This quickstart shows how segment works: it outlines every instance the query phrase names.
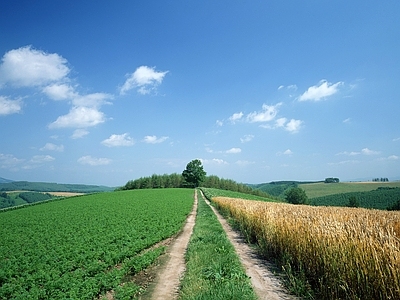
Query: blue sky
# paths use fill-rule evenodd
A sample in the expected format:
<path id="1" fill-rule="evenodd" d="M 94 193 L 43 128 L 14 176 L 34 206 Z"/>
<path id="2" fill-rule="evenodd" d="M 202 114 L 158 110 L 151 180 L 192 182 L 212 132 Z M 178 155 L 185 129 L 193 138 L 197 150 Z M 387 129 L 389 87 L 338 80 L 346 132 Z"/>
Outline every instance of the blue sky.
<path id="1" fill-rule="evenodd" d="M 259 183 L 277 180 L 322 180 L 327 177 L 338 177 L 342 180 L 369 179 L 377 177 L 400 178 L 400 89 L 400 1 L 329 1 L 325 0 L 245 1 L 16 1 L 0 2 L 0 177 L 16 180 L 95 184 L 119 186 L 132 179 L 155 174 L 181 173 L 190 160 L 200 158 L 208 174 L 247 183 Z"/>

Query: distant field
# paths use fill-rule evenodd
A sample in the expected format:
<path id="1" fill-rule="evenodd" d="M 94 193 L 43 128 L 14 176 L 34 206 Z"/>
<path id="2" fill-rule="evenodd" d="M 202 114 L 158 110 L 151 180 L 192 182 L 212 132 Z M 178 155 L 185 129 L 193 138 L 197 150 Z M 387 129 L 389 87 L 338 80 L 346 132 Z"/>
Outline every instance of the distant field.
<path id="1" fill-rule="evenodd" d="M 332 183 L 327 184 L 325 183 L 321 183 L 303 184 L 299 186 L 304 189 L 309 199 L 330 195 L 343 193 L 354 192 L 362 192 L 375 190 L 379 187 L 400 187 L 400 180 L 395 182 L 354 182 Z"/>

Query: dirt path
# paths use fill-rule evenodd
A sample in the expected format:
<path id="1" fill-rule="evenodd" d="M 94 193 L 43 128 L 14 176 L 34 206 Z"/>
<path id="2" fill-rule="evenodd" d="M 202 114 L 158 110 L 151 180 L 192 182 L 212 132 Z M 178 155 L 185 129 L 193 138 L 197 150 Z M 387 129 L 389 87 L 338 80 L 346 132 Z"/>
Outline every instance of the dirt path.
<path id="1" fill-rule="evenodd" d="M 184 258 L 191 234 L 192 234 L 196 216 L 197 208 L 197 190 L 195 190 L 195 199 L 192 211 L 187 219 L 186 223 L 181 233 L 171 245 L 167 252 L 167 260 L 157 274 L 153 291 L 151 293 L 151 299 L 158 300 L 168 300 L 177 298 L 179 290 L 180 280 L 185 270 L 185 258 Z"/>
<path id="2" fill-rule="evenodd" d="M 287 300 L 298 299 L 287 292 L 273 273 L 269 270 L 270 268 L 265 260 L 260 259 L 256 252 L 246 243 L 242 235 L 231 228 L 227 222 L 211 204 L 206 200 L 218 218 L 239 257 L 241 262 L 245 269 L 247 275 L 251 278 L 251 282 L 255 292 L 260 300 L 266 299 L 271 300 L 285 299 Z M 185 261 L 184 257 L 195 222 L 197 207 L 197 189 L 194 195 L 195 199 L 193 208 L 180 235 L 172 242 L 167 251 L 165 262 L 161 264 L 160 269 L 157 270 L 156 277 L 154 281 L 149 288 L 149 294 L 141 299 L 162 300 L 170 300 L 177 299 L 179 291 L 180 280 L 184 273 L 185 269 Z M 200 192 L 202 197 L 205 198 L 200 190 Z"/>
<path id="3" fill-rule="evenodd" d="M 210 205 L 210 203 L 207 199 L 206 202 L 212 209 L 218 218 L 227 235 L 235 249 L 245 270 L 247 275 L 251 278 L 251 282 L 254 290 L 260 300 L 269 299 L 267 300 L 284 299 L 298 299 L 287 292 L 273 273 L 269 270 L 268 263 L 264 260 L 260 259 L 257 254 L 245 241 L 242 235 L 238 232 L 232 229 L 225 219 L 220 214 L 214 207 Z M 202 197 L 205 198 L 202 193 Z"/>

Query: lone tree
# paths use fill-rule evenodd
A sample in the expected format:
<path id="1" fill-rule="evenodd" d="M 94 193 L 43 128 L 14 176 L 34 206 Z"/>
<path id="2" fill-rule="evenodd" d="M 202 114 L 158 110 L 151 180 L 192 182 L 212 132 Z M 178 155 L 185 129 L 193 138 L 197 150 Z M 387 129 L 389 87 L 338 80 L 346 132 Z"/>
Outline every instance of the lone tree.
<path id="1" fill-rule="evenodd" d="M 188 163 L 185 170 L 181 173 L 186 183 L 191 186 L 197 187 L 199 186 L 201 182 L 203 182 L 206 176 L 206 172 L 204 170 L 201 162 L 199 159 L 195 159 Z"/>
<path id="2" fill-rule="evenodd" d="M 308 198 L 304 190 L 298 187 L 293 187 L 295 188 L 292 188 L 285 193 L 286 199 L 287 202 L 293 204 L 307 204 L 308 202 Z"/>

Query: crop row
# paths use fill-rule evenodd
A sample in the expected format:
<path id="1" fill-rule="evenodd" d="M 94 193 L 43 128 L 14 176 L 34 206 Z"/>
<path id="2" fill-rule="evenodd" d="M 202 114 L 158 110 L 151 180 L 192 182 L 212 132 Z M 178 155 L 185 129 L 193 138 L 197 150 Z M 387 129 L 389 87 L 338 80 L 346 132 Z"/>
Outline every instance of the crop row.
<path id="1" fill-rule="evenodd" d="M 247 235 L 249 240 L 257 243 L 265 256 L 285 258 L 285 270 L 291 269 L 304 275 L 317 294 L 326 299 L 400 299 L 400 212 L 392 212 L 352 208 L 298 206 L 282 203 L 271 203 L 220 197 L 214 197 L 213 201 L 218 207 L 237 221 L 243 232 Z"/>
<path id="2" fill-rule="evenodd" d="M 163 190 L 141 190 L 96 194 L 68 199 L 1 213 L 0 224 L 0 299 L 56 299 L 67 298 L 92 299 L 112 289 L 117 289 L 126 275 L 135 273 L 160 254 L 163 249 L 157 248 L 145 253 L 143 250 L 176 233 L 182 226 L 193 205 L 193 190 L 165 189 Z"/>

